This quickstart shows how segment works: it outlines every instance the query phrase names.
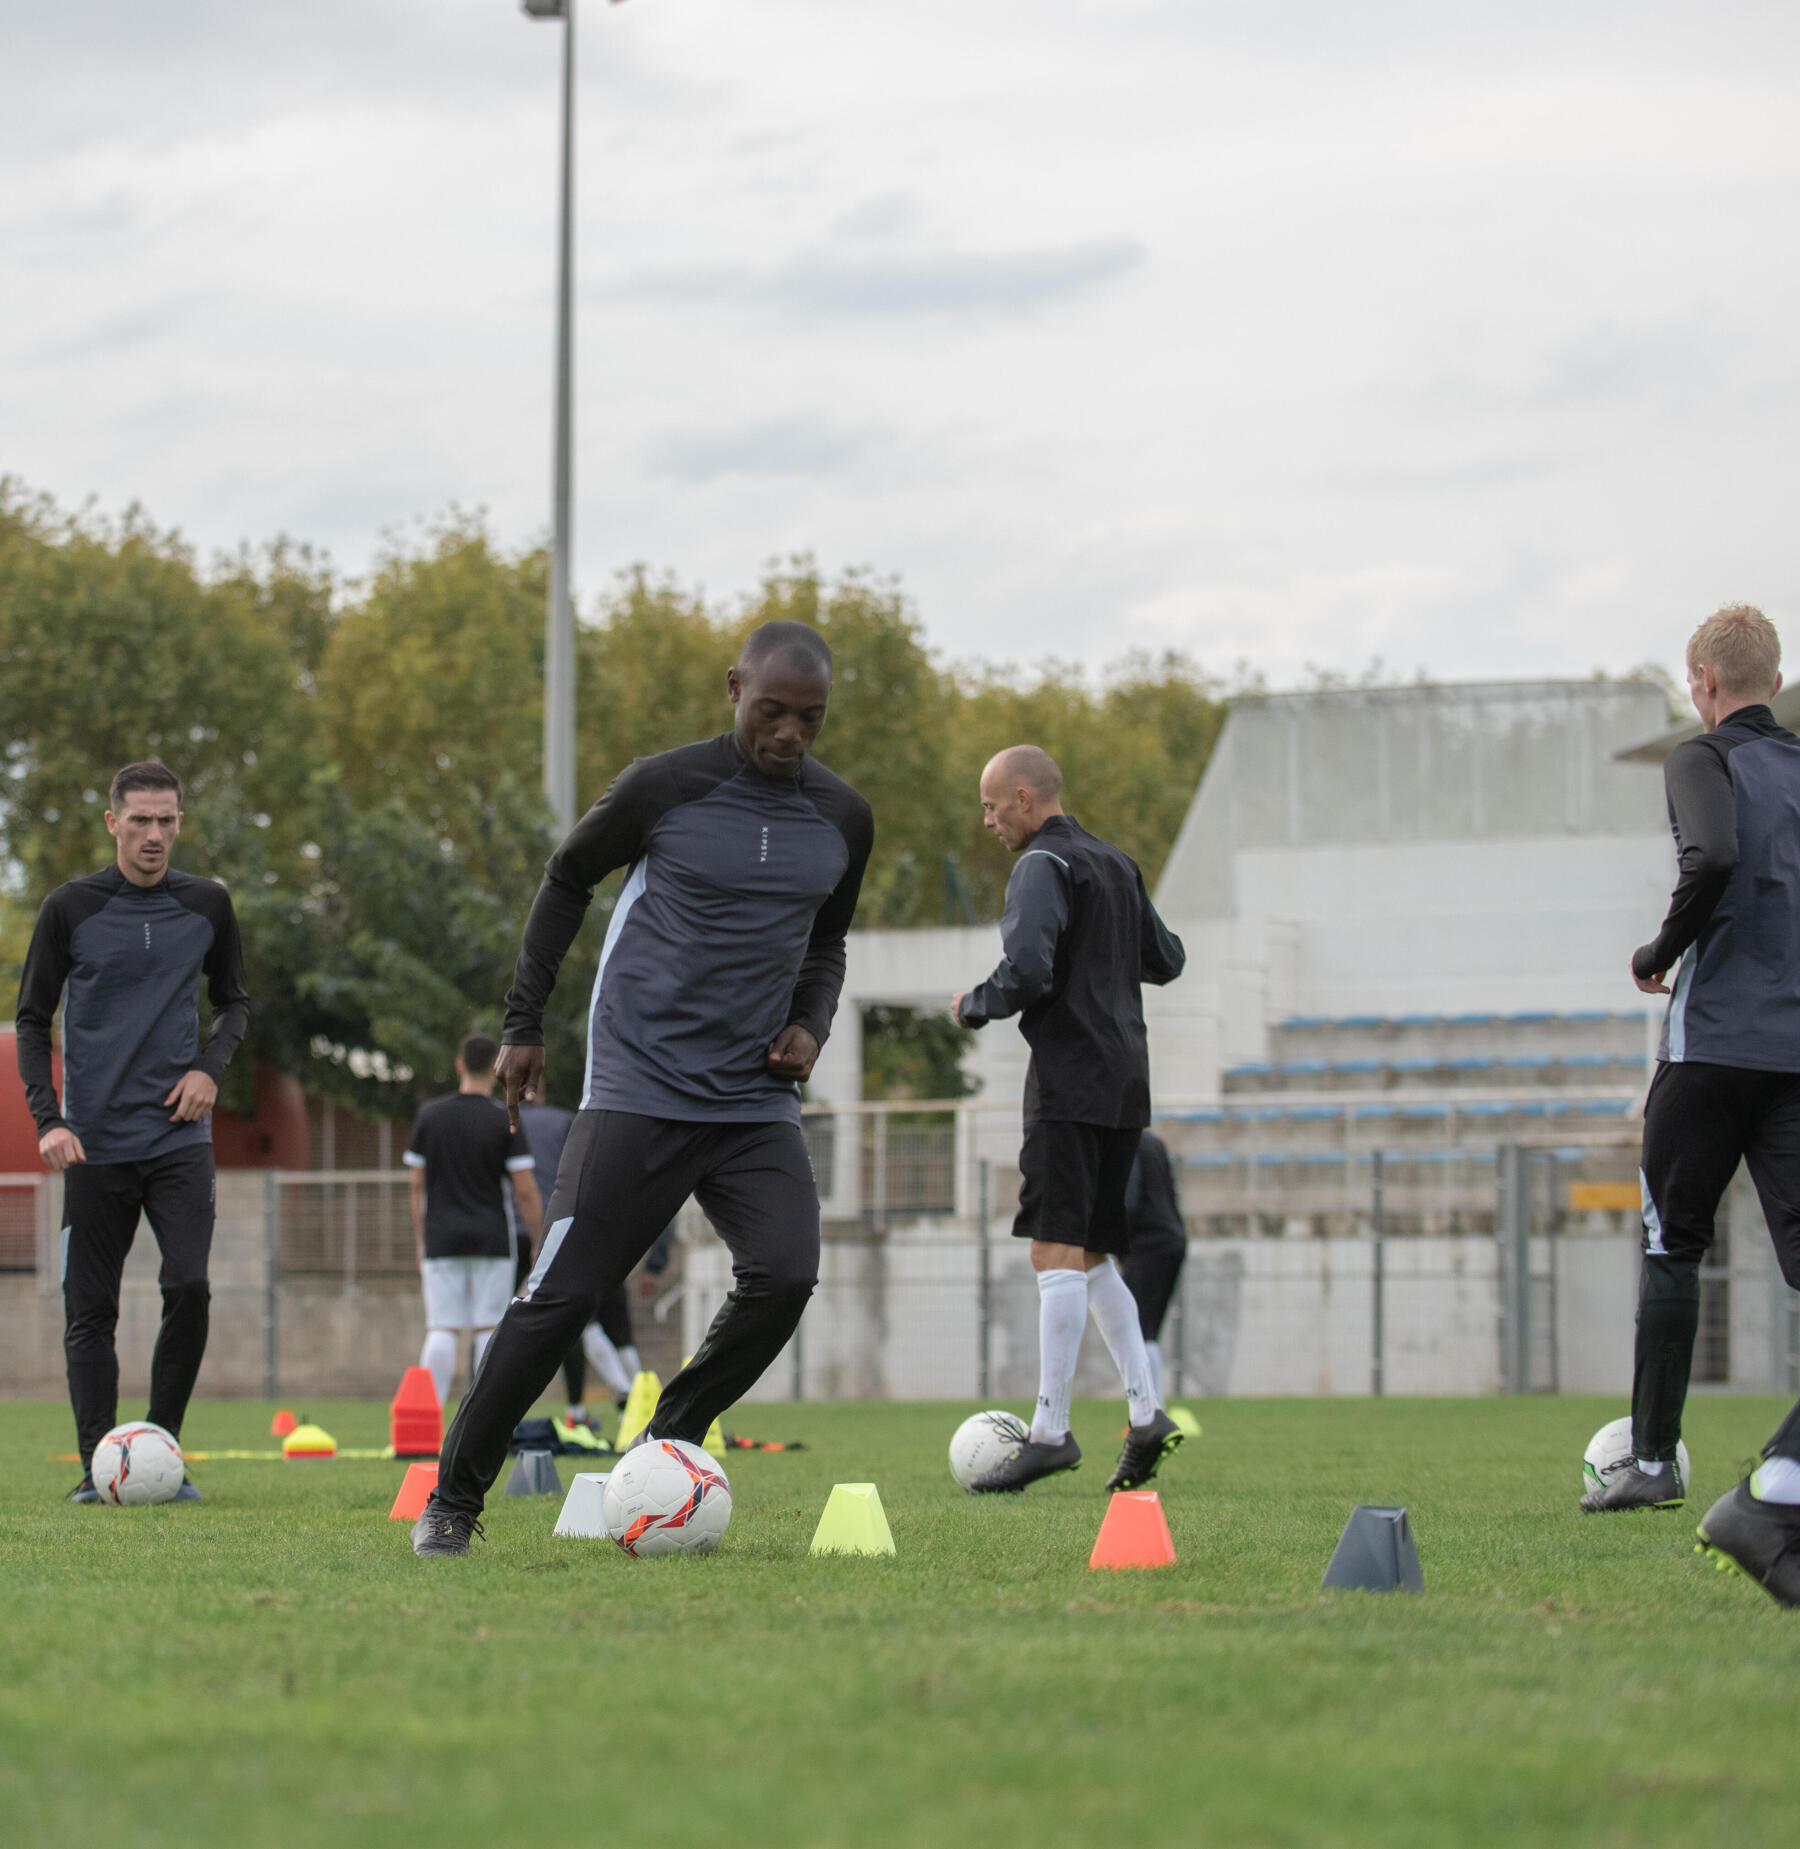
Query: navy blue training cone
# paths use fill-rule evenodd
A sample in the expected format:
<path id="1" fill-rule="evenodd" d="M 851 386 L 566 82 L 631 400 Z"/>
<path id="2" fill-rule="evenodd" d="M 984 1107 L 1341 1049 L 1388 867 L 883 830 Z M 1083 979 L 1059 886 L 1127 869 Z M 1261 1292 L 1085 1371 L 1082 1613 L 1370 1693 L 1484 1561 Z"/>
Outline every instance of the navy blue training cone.
<path id="1" fill-rule="evenodd" d="M 1358 1505 L 1352 1512 L 1322 1580 L 1322 1589 L 1422 1592 L 1423 1586 L 1422 1568 L 1404 1507 Z"/>

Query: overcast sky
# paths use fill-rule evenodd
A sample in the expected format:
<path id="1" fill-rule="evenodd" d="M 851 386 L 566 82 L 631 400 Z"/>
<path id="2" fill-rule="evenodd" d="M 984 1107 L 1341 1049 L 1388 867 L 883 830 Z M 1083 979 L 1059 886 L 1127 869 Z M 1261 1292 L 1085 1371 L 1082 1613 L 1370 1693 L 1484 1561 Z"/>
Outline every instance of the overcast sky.
<path id="1" fill-rule="evenodd" d="M 1800 378 L 1800 9 L 1790 4 L 1211 4 L 1204 0 L 581 0 L 578 111 L 577 588 L 589 599 L 634 560 L 729 598 L 787 552 L 898 575 L 946 656 L 1104 663 L 1133 648 L 1181 647 L 1220 673 L 1243 660 L 1288 685 L 1312 665 L 1470 678 L 1677 664 L 1687 630 L 1720 601 L 1751 599 L 1790 624 L 1800 610 L 1795 484 Z M 548 531 L 559 27 L 525 20 L 514 0 L 306 0 L 275 7 L 179 0 L 0 1 L 0 467 L 69 503 L 138 501 L 205 551 L 291 532 L 361 571 L 390 534 L 454 505 L 483 508 L 505 544 Z"/>

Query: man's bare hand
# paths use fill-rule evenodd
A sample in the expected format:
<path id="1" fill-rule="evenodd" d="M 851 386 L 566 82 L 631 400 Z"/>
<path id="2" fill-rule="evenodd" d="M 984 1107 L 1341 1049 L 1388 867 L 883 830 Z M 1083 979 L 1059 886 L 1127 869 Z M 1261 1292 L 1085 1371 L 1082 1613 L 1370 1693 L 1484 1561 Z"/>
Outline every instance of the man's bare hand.
<path id="1" fill-rule="evenodd" d="M 44 1134 L 39 1140 L 40 1157 L 51 1171 L 60 1173 L 75 1164 L 85 1162 L 85 1150 L 74 1132 L 65 1127 L 59 1127 Z"/>
<path id="2" fill-rule="evenodd" d="M 198 1122 L 213 1110 L 217 1095 L 216 1081 L 204 1071 L 196 1069 L 187 1072 L 162 1102 L 165 1106 L 174 1105 L 169 1121 L 177 1123 Z"/>
<path id="3" fill-rule="evenodd" d="M 502 1045 L 495 1063 L 495 1074 L 502 1087 L 511 1129 L 516 1133 L 520 1128 L 519 1107 L 520 1101 L 537 1102 L 542 1095 L 542 1078 L 545 1062 L 545 1051 L 542 1045 Z"/>
<path id="4" fill-rule="evenodd" d="M 1658 971 L 1648 978 L 1637 976 L 1633 961 L 1628 963 L 1635 986 L 1642 992 L 1649 994 L 1661 994 L 1666 995 L 1671 992 L 1664 981 L 1667 971 Z"/>
<path id="5" fill-rule="evenodd" d="M 950 1012 L 953 1022 L 960 1026 L 964 1025 L 960 1013 L 960 1005 L 965 997 L 966 992 L 958 992 L 952 996 L 950 1004 Z"/>
<path id="6" fill-rule="evenodd" d="M 772 1042 L 766 1061 L 767 1069 L 774 1077 L 800 1083 L 809 1078 L 819 1054 L 819 1044 L 809 1031 L 798 1025 L 789 1025 Z"/>

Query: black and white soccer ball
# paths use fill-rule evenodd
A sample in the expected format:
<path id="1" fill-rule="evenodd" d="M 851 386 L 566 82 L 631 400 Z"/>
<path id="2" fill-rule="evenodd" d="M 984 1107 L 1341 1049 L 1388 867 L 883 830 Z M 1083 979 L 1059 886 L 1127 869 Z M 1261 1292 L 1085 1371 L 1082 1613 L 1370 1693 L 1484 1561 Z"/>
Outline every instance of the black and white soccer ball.
<path id="1" fill-rule="evenodd" d="M 971 1489 L 977 1480 L 1015 1455 L 1029 1437 L 1029 1426 L 1014 1413 L 1004 1410 L 989 1410 L 974 1414 L 959 1426 L 949 1443 L 949 1465 L 954 1479 L 965 1490 Z"/>
<path id="2" fill-rule="evenodd" d="M 1631 1418 L 1627 1416 L 1615 1420 L 1602 1427 L 1589 1442 L 1583 1460 L 1583 1492 L 1605 1488 L 1620 1472 L 1634 1462 Z M 1689 1455 L 1685 1442 L 1678 1442 L 1675 1468 L 1678 1488 L 1685 1496 L 1691 1481 Z"/>

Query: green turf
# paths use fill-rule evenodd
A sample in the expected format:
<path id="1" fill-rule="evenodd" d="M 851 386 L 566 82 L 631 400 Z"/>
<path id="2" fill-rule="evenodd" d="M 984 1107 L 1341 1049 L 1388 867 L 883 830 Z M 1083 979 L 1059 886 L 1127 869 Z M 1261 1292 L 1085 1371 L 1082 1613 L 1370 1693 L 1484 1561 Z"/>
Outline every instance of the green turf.
<path id="1" fill-rule="evenodd" d="M 471 1560 L 416 1562 L 386 1513 L 401 1467 L 388 1463 L 196 1465 L 205 1504 L 134 1511 L 66 1506 L 67 1411 L 43 1404 L 0 1404 L 9 1493 L 0 1520 L 0 1815 L 9 1844 L 384 1845 L 404 1840 L 584 1845 L 1195 1844 L 1781 1843 L 1800 1841 L 1800 1776 L 1793 1745 L 1800 1624 L 1740 1577 L 1716 1573 L 1689 1551 L 1694 1520 L 1785 1410 L 1772 1401 L 1708 1398 L 1689 1408 L 1697 1493 L 1687 1512 L 1589 1519 L 1575 1510 L 1584 1440 L 1619 1408 L 1599 1401 L 1229 1402 L 1198 1405 L 1206 1433 L 1165 1469 L 1162 1491 L 1181 1564 L 1153 1574 L 1088 1573 L 1119 1416 L 1108 1406 L 1077 1409 L 1087 1468 L 1017 1499 L 968 1499 L 949 1483 L 942 1452 L 961 1407 L 815 1406 L 744 1409 L 730 1424 L 811 1449 L 729 1459 L 736 1511 L 724 1548 L 708 1560 L 632 1562 L 606 1545 L 553 1540 L 554 1503 L 497 1499 Z M 1424 1596 L 1321 1595 L 1317 1580 L 1355 1501 L 1405 1503 L 1425 1565 Z M 831 1482 L 878 1482 L 900 1550 L 896 1560 L 810 1560 L 806 1545 Z M 268 1408 L 204 1402 L 189 1417 L 190 1449 L 266 1444 Z M 346 1446 L 383 1441 L 381 1407 L 309 1406 Z"/>

